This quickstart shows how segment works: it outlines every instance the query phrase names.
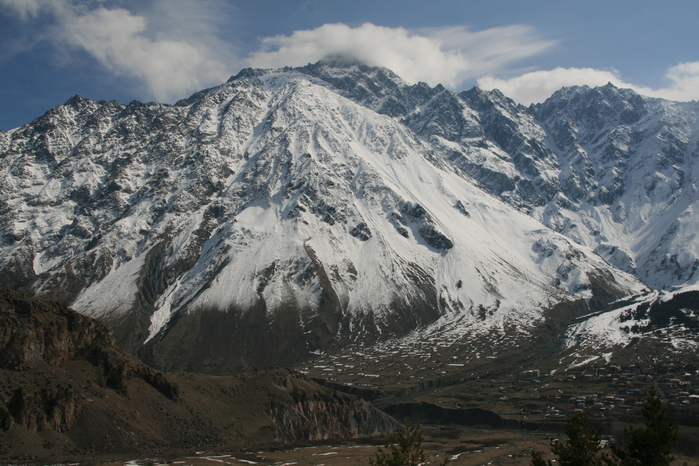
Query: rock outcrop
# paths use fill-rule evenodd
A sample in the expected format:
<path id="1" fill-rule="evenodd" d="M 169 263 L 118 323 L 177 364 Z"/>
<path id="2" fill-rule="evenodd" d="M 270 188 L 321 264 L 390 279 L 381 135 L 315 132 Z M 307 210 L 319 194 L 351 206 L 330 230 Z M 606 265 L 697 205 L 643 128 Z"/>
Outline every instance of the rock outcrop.
<path id="1" fill-rule="evenodd" d="M 0 369 L 20 374 L 59 368 L 70 361 L 81 360 L 88 362 L 97 369 L 99 384 L 125 392 L 130 379 L 140 378 L 170 399 L 177 398 L 178 386 L 172 383 L 161 373 L 149 367 L 116 346 L 113 333 L 108 326 L 78 313 L 59 303 L 29 297 L 0 286 Z M 49 429 L 64 431 L 70 428 L 82 406 L 71 384 L 58 383 L 40 390 L 36 387 L 22 387 L 15 390 L 5 409 L 20 426 L 35 431 Z"/>
<path id="2" fill-rule="evenodd" d="M 394 428 L 396 421 L 368 405 L 364 400 L 320 386 L 299 373 L 284 368 L 223 377 L 194 374 L 167 374 L 154 370 L 115 345 L 115 338 L 109 327 L 57 303 L 33 298 L 0 286 L 0 460 L 64 459 L 161 452 L 207 448 L 236 448 L 264 443 L 370 436 Z"/>
<path id="3" fill-rule="evenodd" d="M 325 440 L 333 438 L 354 438 L 379 435 L 383 432 L 389 432 L 400 426 L 394 419 L 373 408 L 362 399 L 318 386 L 308 379 L 301 379 L 289 373 L 281 375 L 275 379 L 275 385 L 282 389 L 292 402 L 287 399 L 283 402 L 271 401 L 268 406 L 267 411 L 275 430 L 275 439 L 285 442 L 301 440 Z"/>

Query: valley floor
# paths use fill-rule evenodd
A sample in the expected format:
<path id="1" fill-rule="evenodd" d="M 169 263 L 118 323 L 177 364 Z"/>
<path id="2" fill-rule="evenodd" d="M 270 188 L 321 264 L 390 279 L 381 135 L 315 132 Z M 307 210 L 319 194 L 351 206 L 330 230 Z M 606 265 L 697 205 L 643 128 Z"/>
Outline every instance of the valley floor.
<path id="1" fill-rule="evenodd" d="M 549 439 L 552 433 L 477 429 L 454 426 L 423 426 L 423 447 L 426 458 L 426 464 L 441 464 L 445 456 L 450 458 L 449 464 L 468 466 L 494 465 L 503 466 L 522 466 L 529 465 L 531 461 L 530 453 L 532 449 L 547 453 L 549 449 Z M 359 443 L 296 446 L 283 449 L 230 452 L 199 452 L 195 455 L 179 457 L 155 458 L 107 463 L 105 466 L 149 466 L 172 465 L 193 466 L 240 466 L 258 464 L 262 466 L 328 466 L 369 465 L 369 460 L 374 458 L 377 446 L 381 445 L 381 439 L 368 439 Z M 686 462 L 687 466 L 699 466 L 699 459 L 676 455 L 675 464 L 682 464 Z"/>

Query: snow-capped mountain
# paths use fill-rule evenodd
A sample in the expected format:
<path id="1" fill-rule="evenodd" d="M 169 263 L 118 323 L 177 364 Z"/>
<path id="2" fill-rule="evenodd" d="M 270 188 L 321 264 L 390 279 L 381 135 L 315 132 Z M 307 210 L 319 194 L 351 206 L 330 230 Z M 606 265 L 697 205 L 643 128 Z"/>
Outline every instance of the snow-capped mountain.
<path id="1" fill-rule="evenodd" d="M 653 288 L 666 289 L 699 283 L 699 256 L 698 243 L 692 236 L 697 229 L 696 213 L 699 148 L 699 102 L 674 102 L 641 96 L 628 89 L 619 89 L 610 84 L 594 89 L 585 86 L 561 89 L 545 102 L 528 108 L 518 105 L 497 91 L 483 91 L 476 88 L 456 94 L 438 86 L 432 89 L 423 83 L 410 87 L 386 70 L 366 68 L 362 78 L 357 77 L 360 66 L 343 81 L 334 68 L 321 63 L 307 66 L 304 70 L 338 88 L 342 94 L 378 112 L 396 117 L 422 137 L 440 148 L 437 155 L 456 172 L 475 180 L 489 192 L 580 244 L 591 247 L 616 266 L 636 275 Z"/>
<path id="2" fill-rule="evenodd" d="M 661 288 L 696 284 L 699 247 L 693 236 L 698 128 L 696 103 L 680 104 L 646 98 L 612 87 L 563 89 L 542 105 L 524 109 L 496 91 L 471 90 L 457 94 L 438 86 L 408 85 L 388 70 L 359 64 L 320 63 L 297 69 L 245 70 L 221 86 L 202 91 L 174 105 L 90 101 L 77 96 L 24 127 L 0 135 L 1 230 L 0 280 L 9 286 L 66 302 L 79 311 L 113 324 L 121 344 L 162 368 L 222 371 L 258 365 L 289 365 L 313 352 L 337 349 L 350 342 L 370 343 L 439 321 L 457 322 L 474 332 L 516 330 L 524 333 L 544 321 L 545 311 L 560 303 L 586 300 L 591 311 L 604 310 L 611 301 Z"/>

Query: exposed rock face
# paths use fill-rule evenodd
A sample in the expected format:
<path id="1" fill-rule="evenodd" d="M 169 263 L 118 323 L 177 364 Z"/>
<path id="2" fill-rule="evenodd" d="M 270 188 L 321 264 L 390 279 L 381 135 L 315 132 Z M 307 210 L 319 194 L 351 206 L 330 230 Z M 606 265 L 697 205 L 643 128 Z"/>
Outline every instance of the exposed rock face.
<path id="1" fill-rule="evenodd" d="M 54 459 L 117 453 L 125 454 L 211 447 L 237 448 L 268 442 L 361 437 L 392 429 L 396 422 L 357 397 L 345 395 L 320 386 L 298 373 L 288 370 L 263 371 L 231 377 L 214 377 L 195 374 L 164 374 L 147 366 L 114 344 L 114 336 L 107 326 L 56 303 L 34 299 L 0 286 L 0 461 L 39 458 Z"/>
<path id="2" fill-rule="evenodd" d="M 0 286 L 0 368 L 10 377 L 46 370 L 51 371 L 77 359 L 87 361 L 99 370 L 102 384 L 125 392 L 130 379 L 140 378 L 170 398 L 177 398 L 178 388 L 163 375 L 116 347 L 111 329 L 106 325 L 84 316 L 58 303 L 28 297 Z M 71 428 L 84 403 L 71 383 L 58 379 L 55 383 L 43 388 L 33 386 L 5 387 L 6 392 L 14 390 L 10 398 L 0 410 L 3 426 L 7 431 L 14 422 L 28 430 L 36 432 L 48 429 L 64 432 Z"/>
<path id="3" fill-rule="evenodd" d="M 50 303 L 37 299 L 32 299 L 2 287 L 0 295 L 0 317 L 2 321 L 2 333 L 0 333 L 0 365 L 3 369 L 22 370 L 33 364 L 41 362 L 54 366 L 62 364 L 78 355 L 82 356 L 93 353 L 99 348 L 115 344 L 110 329 L 105 325 L 81 315 L 59 303 Z"/>
<path id="4" fill-rule="evenodd" d="M 102 369 L 106 383 L 117 389 L 125 389 L 128 381 L 134 378 L 141 378 L 170 398 L 177 398 L 177 386 L 168 382 L 165 376 L 142 363 L 137 359 L 119 349 L 116 345 L 112 330 L 106 325 L 78 313 L 60 303 L 30 298 L 2 287 L 0 295 L 0 317 L 3 331 L 0 335 L 0 346 L 2 353 L 0 368 L 19 371 L 38 365 L 60 366 L 69 361 L 77 359 L 83 359 Z"/>
<path id="5" fill-rule="evenodd" d="M 383 432 L 390 432 L 400 426 L 394 419 L 374 409 L 363 400 L 336 391 L 311 389 L 315 384 L 307 380 L 300 381 L 287 375 L 275 379 L 275 384 L 284 390 L 292 398 L 293 402 L 271 402 L 268 407 L 268 414 L 273 423 L 275 431 L 275 439 L 287 442 L 301 440 L 324 440 L 332 438 L 356 438 L 366 436 L 376 436 Z"/>
<path id="6" fill-rule="evenodd" d="M 23 387 L 16 390 L 7 407 L 0 408 L 3 413 L 9 413 L 2 425 L 5 430 L 9 430 L 12 426 L 13 421 L 30 431 L 37 432 L 49 429 L 59 432 L 65 432 L 72 427 L 82 406 L 77 398 L 75 393 L 69 385 L 59 385 L 37 392 L 31 388 Z"/>

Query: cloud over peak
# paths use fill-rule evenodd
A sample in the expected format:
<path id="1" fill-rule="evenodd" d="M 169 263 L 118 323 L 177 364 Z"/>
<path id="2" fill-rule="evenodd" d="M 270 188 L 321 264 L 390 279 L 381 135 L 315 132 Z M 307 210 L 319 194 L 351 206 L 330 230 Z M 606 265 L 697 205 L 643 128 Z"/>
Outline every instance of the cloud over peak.
<path id="1" fill-rule="evenodd" d="M 456 87 L 463 82 L 543 51 L 552 46 L 553 42 L 539 39 L 532 28 L 524 26 L 508 26 L 473 32 L 462 26 L 411 31 L 403 28 L 391 28 L 367 23 L 355 28 L 338 23 L 324 25 L 315 29 L 296 31 L 288 36 L 281 35 L 261 39 L 261 50 L 252 54 L 247 60 L 249 66 L 264 68 L 276 68 L 284 66 L 301 66 L 315 62 L 329 56 L 343 56 L 389 68 L 411 84 L 422 80 L 432 85 L 440 83 L 450 87 Z"/>
<path id="2" fill-rule="evenodd" d="M 506 78 L 515 64 L 553 49 L 557 42 L 543 36 L 532 27 L 524 25 L 510 25 L 475 31 L 461 25 L 410 30 L 365 23 L 357 27 L 336 23 L 259 39 L 257 50 L 247 55 L 240 53 L 229 35 L 235 20 L 230 0 L 150 0 L 138 3 L 120 0 L 0 0 L 0 12 L 9 12 L 26 28 L 22 40 L 6 41 L 0 54 L 0 61 L 26 51 L 42 41 L 51 42 L 61 57 L 71 57 L 76 50 L 84 51 L 105 69 L 117 76 L 128 77 L 140 84 L 146 97 L 161 101 L 172 102 L 200 89 L 221 83 L 244 66 L 263 68 L 279 68 L 285 66 L 301 66 L 331 57 L 343 57 L 389 68 L 410 83 L 423 81 L 433 86 L 439 84 L 456 90 L 475 82 L 484 89 L 498 89 L 519 103 L 526 104 L 543 101 L 561 87 L 576 85 L 598 86 L 611 82 L 620 87 L 632 88 L 641 94 L 676 100 L 699 99 L 699 62 L 680 63 L 667 70 L 666 77 L 667 87 L 657 89 L 626 82 L 618 71 L 587 68 L 559 68 L 529 72 Z M 126 9 L 124 5 L 138 5 L 138 9 Z"/>

